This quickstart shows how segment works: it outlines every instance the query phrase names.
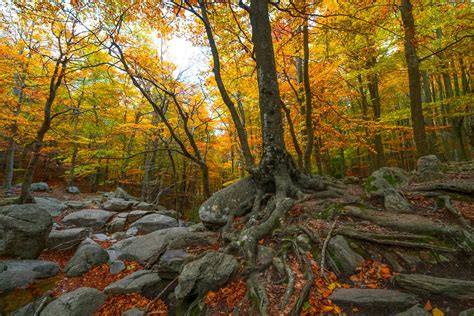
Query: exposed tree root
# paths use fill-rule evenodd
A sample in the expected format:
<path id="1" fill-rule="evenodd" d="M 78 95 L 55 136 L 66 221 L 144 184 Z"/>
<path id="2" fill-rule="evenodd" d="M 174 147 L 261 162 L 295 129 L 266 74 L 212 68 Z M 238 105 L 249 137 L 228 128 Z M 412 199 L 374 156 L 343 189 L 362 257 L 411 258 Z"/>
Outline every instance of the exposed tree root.
<path id="1" fill-rule="evenodd" d="M 410 188 L 411 191 L 438 191 L 436 190 L 447 191 L 462 194 L 474 194 L 474 183 L 466 181 L 458 180 L 460 181 L 447 181 L 432 183 L 427 183 L 419 184 L 415 185 Z"/>
<path id="2" fill-rule="evenodd" d="M 452 248 L 444 247 L 430 244 L 422 242 L 414 242 L 399 240 L 397 239 L 402 239 L 406 238 L 411 239 L 423 239 L 423 236 L 419 236 L 393 235 L 378 234 L 362 232 L 351 228 L 346 226 L 347 227 L 342 227 L 336 230 L 335 234 L 339 234 L 348 237 L 352 238 L 366 241 L 378 244 L 398 246 L 412 248 L 417 248 L 428 249 L 436 251 L 445 252 L 456 252 L 456 250 Z"/>
<path id="3" fill-rule="evenodd" d="M 321 270 L 320 269 L 321 277 L 325 276 L 324 275 L 325 267 L 325 263 L 326 253 L 327 247 L 331 238 L 332 238 L 333 232 L 337 223 L 338 219 L 337 216 L 334 220 L 333 224 L 332 224 L 330 229 L 324 242 L 323 245 L 321 252 L 321 262 L 320 266 Z"/>
<path id="4" fill-rule="evenodd" d="M 284 296 L 281 303 L 280 308 L 282 310 L 284 310 L 289 301 L 289 300 L 293 294 L 294 290 L 295 280 L 295 274 L 290 267 L 288 263 L 287 256 L 287 252 L 285 252 L 282 257 L 284 258 L 282 259 L 284 266 L 288 281 L 287 288 L 286 288 Z"/>
<path id="5" fill-rule="evenodd" d="M 313 287 L 314 277 L 312 271 L 311 264 L 308 259 L 304 256 L 302 256 L 304 261 L 305 270 L 304 274 L 306 281 L 306 282 L 290 314 L 295 316 L 300 315 L 300 312 L 303 305 L 305 301 L 307 301 L 312 285 Z"/>
<path id="6" fill-rule="evenodd" d="M 438 196 L 438 200 L 440 200 L 444 206 L 456 219 L 460 226 L 467 230 L 472 232 L 472 228 L 469 223 L 463 216 L 461 212 L 451 204 L 451 199 L 449 196 L 445 195 L 440 195 L 442 196 Z"/>
<path id="7" fill-rule="evenodd" d="M 366 209 L 364 210 L 357 207 L 344 207 L 340 212 L 341 214 L 350 216 L 369 221 L 380 226 L 387 227 L 399 231 L 418 234 L 433 235 L 453 237 L 459 237 L 462 233 L 462 229 L 456 226 L 435 223 L 435 222 L 424 217 L 411 214 L 402 214 L 386 212 L 379 212 Z"/>

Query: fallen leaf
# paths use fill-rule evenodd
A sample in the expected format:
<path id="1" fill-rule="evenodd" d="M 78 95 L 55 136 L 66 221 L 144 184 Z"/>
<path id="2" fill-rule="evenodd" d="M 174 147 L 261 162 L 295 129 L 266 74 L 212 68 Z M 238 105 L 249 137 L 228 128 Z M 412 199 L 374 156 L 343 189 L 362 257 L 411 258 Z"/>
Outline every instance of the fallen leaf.
<path id="1" fill-rule="evenodd" d="M 433 310 L 431 311 L 433 316 L 444 316 L 444 312 L 441 310 L 435 307 L 436 308 L 431 309 Z"/>
<path id="2" fill-rule="evenodd" d="M 424 306 L 424 309 L 427 311 L 431 311 L 433 308 L 431 302 L 428 300 Z"/>

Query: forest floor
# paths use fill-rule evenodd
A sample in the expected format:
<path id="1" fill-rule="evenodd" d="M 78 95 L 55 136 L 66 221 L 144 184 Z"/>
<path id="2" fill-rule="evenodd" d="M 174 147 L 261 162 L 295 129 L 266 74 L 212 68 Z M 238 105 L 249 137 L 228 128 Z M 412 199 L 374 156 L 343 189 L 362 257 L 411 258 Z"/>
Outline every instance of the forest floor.
<path id="1" fill-rule="evenodd" d="M 380 199 L 368 199 L 364 196 L 363 179 L 347 180 L 344 196 L 329 198 L 311 198 L 299 201 L 288 213 L 283 225 L 258 242 L 262 255 L 259 262 L 265 261 L 263 257 L 270 256 L 270 264 L 257 275 L 268 296 L 269 315 L 288 315 L 302 301 L 301 314 L 391 315 L 401 311 L 394 302 L 378 302 L 372 297 L 360 297 L 352 301 L 336 299 L 333 293 L 343 289 L 393 289 L 414 294 L 419 308 L 432 315 L 458 315 L 461 311 L 474 307 L 474 262 L 472 248 L 461 245 L 464 241 L 452 235 L 448 228 L 459 228 L 459 217 L 439 203 L 439 196 L 450 196 L 451 204 L 471 226 L 474 221 L 474 194 L 445 189 L 418 190 L 420 184 L 412 183 L 402 189 L 413 210 L 411 214 L 385 212 Z M 109 285 L 138 270 L 156 268 L 151 261 L 123 260 L 125 269 L 113 275 L 107 262 L 100 264 L 78 277 L 67 277 L 63 271 L 52 278 L 35 282 L 1 297 L 6 312 L 10 312 L 47 292 L 54 298 L 82 287 L 96 288 L 101 291 Z M 182 307 L 169 297 L 177 282 L 172 278 L 159 290 L 144 290 L 139 293 L 109 295 L 95 315 L 118 315 L 131 308 L 146 309 L 149 315 L 181 313 Z M 222 288 L 205 293 L 200 309 L 206 315 L 252 314 L 245 276 L 240 267 Z M 65 216 L 84 209 L 93 210 L 101 209 L 101 196 L 89 194 L 68 195 L 59 187 L 47 192 L 35 193 L 36 197 L 54 198 L 63 201 L 85 202 L 79 209 L 65 208 L 54 220 L 59 230 L 66 228 L 62 221 Z M 186 253 L 198 258 L 208 252 L 225 248 L 225 241 L 218 232 L 212 234 L 211 242 L 183 246 Z M 75 253 L 73 249 L 64 251 L 45 250 L 38 259 L 55 262 L 63 269 Z M 423 184 L 460 182 L 474 184 L 474 171 L 447 173 L 443 179 Z M 115 235 L 104 228 L 94 231 L 91 237 L 105 250 L 118 242 Z M 396 279 L 405 275 L 417 275 L 445 278 L 437 281 L 445 284 L 430 284 L 433 280 L 423 280 L 416 286 Z M 237 232 L 245 227 L 240 218 L 235 218 L 232 229 Z M 283 270 L 275 263 L 275 258 L 282 258 Z M 131 224 L 127 224 L 121 229 L 126 232 Z M 339 243 L 338 235 L 346 240 Z M 242 258 L 237 257 L 238 263 L 243 264 Z M 364 259 L 356 262 L 352 258 Z M 138 236 L 147 234 L 139 231 Z"/>

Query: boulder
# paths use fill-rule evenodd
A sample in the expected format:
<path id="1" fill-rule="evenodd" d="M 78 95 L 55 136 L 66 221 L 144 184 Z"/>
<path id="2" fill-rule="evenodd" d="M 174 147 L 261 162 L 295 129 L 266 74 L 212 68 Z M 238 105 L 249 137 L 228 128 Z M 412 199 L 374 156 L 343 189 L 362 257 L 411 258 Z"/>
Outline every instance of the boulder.
<path id="1" fill-rule="evenodd" d="M 23 306 L 11 313 L 11 316 L 30 316 L 35 315 L 35 312 L 41 307 L 39 306 L 44 306 L 44 300 L 47 303 L 53 300 L 53 298 L 46 294 L 36 299 L 30 303 L 24 306 Z"/>
<path id="2" fill-rule="evenodd" d="M 120 214 L 111 220 L 106 226 L 107 232 L 110 233 L 120 232 L 123 231 L 127 222 L 127 213 L 120 213 Z M 119 216 L 123 214 L 126 216 Z"/>
<path id="3" fill-rule="evenodd" d="M 172 279 L 176 277 L 180 273 L 182 268 L 186 261 L 193 257 L 193 256 L 181 249 L 172 249 L 165 252 L 159 259 L 158 264 L 157 271 L 160 277 L 164 279 Z"/>
<path id="4" fill-rule="evenodd" d="M 87 207 L 88 203 L 88 201 L 76 200 L 78 201 L 66 201 L 65 204 L 69 207 L 76 210 L 83 209 Z"/>
<path id="5" fill-rule="evenodd" d="M 186 227 L 176 227 L 174 228 L 164 229 L 145 235 L 136 237 L 128 238 L 118 242 L 111 247 L 111 249 L 117 251 L 119 260 L 138 260 L 142 262 L 146 262 L 154 255 L 167 247 L 169 243 L 172 239 L 180 239 L 189 233 Z"/>
<path id="6" fill-rule="evenodd" d="M 417 166 L 418 176 L 421 181 L 430 181 L 439 179 L 443 177 L 443 175 L 440 171 L 440 167 L 441 163 L 439 159 L 438 159 L 436 155 L 429 155 L 427 156 L 423 156 L 419 158 L 417 162 Z"/>
<path id="7" fill-rule="evenodd" d="M 149 270 L 140 270 L 130 274 L 124 278 L 113 283 L 109 285 L 104 289 L 104 293 L 110 295 L 114 295 L 136 293 L 140 293 L 145 286 L 158 286 L 162 281 L 156 272 Z"/>
<path id="8" fill-rule="evenodd" d="M 276 253 L 274 249 L 266 246 L 260 245 L 258 245 L 257 250 L 258 248 L 257 255 L 257 260 L 261 266 L 266 266 L 271 263 L 273 259 L 276 255 Z"/>
<path id="9" fill-rule="evenodd" d="M 59 265 L 53 262 L 40 260 L 1 260 L 0 264 L 6 267 L 6 271 L 18 271 L 22 272 L 29 271 L 36 272 L 37 274 L 36 278 L 44 278 L 51 277 L 58 274 L 60 271 Z"/>
<path id="10" fill-rule="evenodd" d="M 145 202 L 138 202 L 134 204 L 133 208 L 134 210 L 149 211 L 155 211 L 159 210 L 164 207 L 157 205 Z"/>
<path id="11" fill-rule="evenodd" d="M 91 232 L 88 228 L 72 228 L 71 229 L 59 230 L 52 230 L 48 238 L 47 244 L 47 248 L 52 250 L 63 251 L 75 248 L 78 245 L 86 238 L 91 236 Z"/>
<path id="12" fill-rule="evenodd" d="M 127 200 L 120 198 L 108 198 L 102 205 L 102 206 L 105 210 L 117 212 L 127 211 L 131 209 L 134 204 L 134 201 Z"/>
<path id="13" fill-rule="evenodd" d="M 66 190 L 67 193 L 72 194 L 80 194 L 80 191 L 78 187 L 74 186 L 69 186 Z"/>
<path id="14" fill-rule="evenodd" d="M 357 253 L 352 249 L 347 241 L 342 235 L 337 235 L 330 239 L 328 245 L 328 249 L 330 257 L 330 264 L 333 266 L 334 270 L 341 272 L 339 273 L 350 274 L 355 273 L 357 268 L 358 264 L 365 259 Z"/>
<path id="15" fill-rule="evenodd" d="M 92 316 L 100 307 L 104 303 L 106 296 L 98 290 L 93 288 L 80 288 L 61 296 L 57 299 L 45 306 L 45 308 L 41 311 L 40 316 L 57 316 L 61 315 L 74 316 Z"/>
<path id="16" fill-rule="evenodd" d="M 79 211 L 69 214 L 63 218 L 62 223 L 68 226 L 85 227 L 89 227 L 95 229 L 99 229 L 103 228 L 111 217 L 117 213 L 101 210 L 90 209 L 86 210 Z"/>
<path id="17" fill-rule="evenodd" d="M 93 267 L 109 261 L 109 256 L 106 250 L 105 250 L 91 239 L 87 238 L 81 243 L 79 247 L 76 251 L 74 255 L 67 264 L 64 270 L 68 277 L 76 277 L 81 275 L 89 271 Z"/>
<path id="18" fill-rule="evenodd" d="M 419 305 L 416 305 L 403 312 L 398 313 L 393 316 L 430 316 L 431 314 L 424 309 L 423 306 Z"/>
<path id="19" fill-rule="evenodd" d="M 467 299 L 474 300 L 474 281 L 453 279 L 435 277 L 427 275 L 415 274 L 400 274 L 393 277 L 395 284 L 399 287 L 407 291 L 419 294 L 440 295 L 438 296 L 447 297 L 455 299 Z"/>
<path id="20" fill-rule="evenodd" d="M 372 311 L 373 315 L 388 315 L 389 314 L 403 311 L 417 304 L 418 300 L 414 295 L 394 290 L 378 289 L 368 289 L 348 288 L 350 289 L 338 288 L 328 298 L 335 304 L 344 308 L 350 308 L 357 307 L 364 313 L 364 309 L 368 308 Z M 374 311 L 383 311 L 382 314 L 377 313 Z"/>
<path id="21" fill-rule="evenodd" d="M 39 273 L 34 271 L 7 270 L 0 273 L 0 297 L 5 294 L 10 292 L 17 288 L 22 287 L 31 283 L 37 278 L 39 277 Z"/>
<path id="22" fill-rule="evenodd" d="M 45 192 L 49 190 L 49 187 L 47 183 L 43 182 L 39 182 L 35 183 L 32 183 L 30 187 L 30 190 L 33 192 Z"/>
<path id="23" fill-rule="evenodd" d="M 130 227 L 135 227 L 138 229 L 138 233 L 145 234 L 153 232 L 159 230 L 167 228 L 176 227 L 178 226 L 176 219 L 171 217 L 155 213 L 156 214 L 150 214 L 143 217 L 131 224 Z"/>
<path id="24" fill-rule="evenodd" d="M 62 211 L 63 211 L 69 207 L 64 203 L 59 200 L 54 198 L 44 197 L 34 197 L 35 201 L 37 205 L 41 208 L 46 210 L 53 217 L 55 217 L 61 215 Z"/>
<path id="25" fill-rule="evenodd" d="M 113 261 L 109 261 L 108 266 L 109 264 L 109 270 L 112 275 L 118 274 L 119 273 L 124 270 L 125 270 L 126 267 L 124 262 L 120 260 L 111 260 Z"/>
<path id="26" fill-rule="evenodd" d="M 178 279 L 178 284 L 175 290 L 175 295 L 178 300 L 181 300 L 192 295 L 197 295 L 201 297 L 207 294 L 208 291 L 218 289 L 227 283 L 238 267 L 238 263 L 234 256 L 218 252 L 210 252 L 200 258 L 185 265 Z"/>
<path id="27" fill-rule="evenodd" d="M 26 259 L 34 259 L 38 257 L 42 250 L 46 247 L 47 239 L 52 227 L 52 216 L 46 211 L 34 204 L 24 204 L 22 205 L 11 205 L 0 207 L 0 255 L 6 255 L 18 257 Z"/>
<path id="28" fill-rule="evenodd" d="M 367 179 L 364 186 L 365 192 L 369 198 L 375 197 L 379 197 L 383 199 L 384 206 L 386 210 L 394 212 L 411 212 L 413 211 L 410 204 L 399 189 L 409 184 L 409 177 L 407 172 L 402 169 L 393 167 L 383 167 L 372 173 Z"/>
<path id="29" fill-rule="evenodd" d="M 138 220 L 146 215 L 152 214 L 153 212 L 145 210 L 143 210 L 139 209 L 141 210 L 135 210 L 128 213 L 127 221 L 128 223 L 132 223 Z"/>
<path id="30" fill-rule="evenodd" d="M 117 187 L 113 194 L 113 197 L 122 199 L 127 200 L 135 200 L 135 198 L 126 192 L 123 188 L 119 187 Z"/>
<path id="31" fill-rule="evenodd" d="M 253 201 L 256 195 L 256 185 L 253 179 L 248 177 L 234 183 L 231 185 L 215 193 L 200 206 L 199 211 L 199 216 L 203 224 L 209 229 L 217 229 L 225 225 L 231 212 L 233 212 L 237 215 L 242 215 L 251 209 L 251 205 L 250 201 Z"/>

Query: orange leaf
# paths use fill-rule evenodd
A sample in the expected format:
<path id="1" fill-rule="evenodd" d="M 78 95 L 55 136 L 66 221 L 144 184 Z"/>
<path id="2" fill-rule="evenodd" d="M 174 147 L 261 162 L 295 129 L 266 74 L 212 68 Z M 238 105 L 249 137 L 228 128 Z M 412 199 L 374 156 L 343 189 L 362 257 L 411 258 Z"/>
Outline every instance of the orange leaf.
<path id="1" fill-rule="evenodd" d="M 427 311 L 431 311 L 433 308 L 431 302 L 428 300 L 424 306 L 424 309 Z"/>

